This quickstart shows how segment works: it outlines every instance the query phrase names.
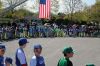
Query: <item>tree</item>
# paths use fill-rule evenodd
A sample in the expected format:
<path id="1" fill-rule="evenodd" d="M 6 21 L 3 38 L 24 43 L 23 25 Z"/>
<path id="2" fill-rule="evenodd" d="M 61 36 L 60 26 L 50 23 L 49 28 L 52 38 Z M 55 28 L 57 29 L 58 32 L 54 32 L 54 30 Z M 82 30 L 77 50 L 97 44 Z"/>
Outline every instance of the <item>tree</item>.
<path id="1" fill-rule="evenodd" d="M 59 1 L 57 0 L 51 0 L 51 7 L 52 13 L 57 14 L 59 10 Z"/>
<path id="2" fill-rule="evenodd" d="M 13 14 L 10 12 L 4 17 L 9 18 L 16 18 L 20 19 L 28 16 L 32 16 L 34 14 L 25 9 L 18 9 L 20 10 L 15 10 Z"/>
<path id="3" fill-rule="evenodd" d="M 19 3 L 23 2 L 24 0 L 4 0 L 4 4 L 6 4 L 6 7 L 10 7 L 10 6 L 13 7 L 14 5 L 17 5 Z M 26 5 L 22 3 L 22 4 L 20 4 L 20 7 L 22 7 Z M 11 10 L 13 14 L 14 8 Z M 18 6 L 19 6 L 19 5 Z M 17 7 L 17 6 L 16 6 Z"/>
<path id="4" fill-rule="evenodd" d="M 100 2 L 100 0 L 96 0 L 96 2 Z"/>
<path id="5" fill-rule="evenodd" d="M 19 6 L 20 5 L 27 1 L 28 0 L 2 0 L 2 2 L 3 2 L 5 7 L 7 7 L 15 5 Z M 19 5 L 19 3 L 20 3 L 20 4 Z"/>
<path id="6" fill-rule="evenodd" d="M 27 10 L 25 9 L 20 9 L 18 10 L 12 15 L 18 18 L 23 18 L 27 16 L 32 16 L 33 14 Z M 16 14 L 17 14 L 17 15 L 16 16 Z"/>
<path id="7" fill-rule="evenodd" d="M 90 16 L 90 20 L 93 21 L 100 22 L 100 1 L 97 1 L 96 4 L 91 7 L 90 12 L 91 12 Z"/>
<path id="8" fill-rule="evenodd" d="M 34 0 L 32 8 L 34 11 L 35 12 L 36 10 L 36 13 L 39 9 L 39 0 Z"/>
<path id="9" fill-rule="evenodd" d="M 2 9 L 2 2 L 0 0 L 0 12 Z"/>
<path id="10" fill-rule="evenodd" d="M 59 9 L 59 1 L 57 0 L 51 0 L 51 12 L 55 14 L 57 14 Z M 34 0 L 33 7 L 31 8 L 35 11 L 38 11 L 39 9 L 39 0 Z"/>
<path id="11" fill-rule="evenodd" d="M 73 21 L 73 15 L 76 11 L 80 11 L 81 10 L 83 5 L 82 4 L 82 0 L 64 0 L 64 3 L 67 15 L 68 13 L 71 21 L 72 19 Z M 69 14 L 69 13 L 70 13 L 71 14 Z"/>
<path id="12" fill-rule="evenodd" d="M 9 6 L 10 6 L 17 3 L 18 0 L 5 0 L 5 1 L 8 5 Z M 14 12 L 14 8 L 10 11 L 13 13 Z"/>
<path id="13" fill-rule="evenodd" d="M 2 7 L 5 7 L 0 14 L 0 17 L 3 17 L 8 15 L 9 14 L 10 16 L 12 12 L 12 14 L 13 14 L 16 7 L 21 5 L 27 1 L 28 0 L 0 0 L 2 1 L 4 6 Z M 7 13 L 8 13 L 8 14 L 7 14 Z"/>

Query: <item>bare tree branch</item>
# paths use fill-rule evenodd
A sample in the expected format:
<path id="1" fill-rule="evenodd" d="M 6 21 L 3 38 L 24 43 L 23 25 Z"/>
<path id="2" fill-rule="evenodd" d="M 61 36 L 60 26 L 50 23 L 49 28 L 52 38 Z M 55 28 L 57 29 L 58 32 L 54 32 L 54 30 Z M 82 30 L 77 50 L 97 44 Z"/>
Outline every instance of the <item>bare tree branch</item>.
<path id="1" fill-rule="evenodd" d="M 58 13 L 59 9 L 59 1 L 57 0 L 51 0 L 51 7 L 52 13 Z"/>
<path id="2" fill-rule="evenodd" d="M 73 13 L 75 13 L 75 12 L 80 10 L 82 6 L 82 0 L 64 0 L 64 4 L 66 9 L 66 13 L 69 14 L 70 14 L 71 21 L 73 18 Z"/>

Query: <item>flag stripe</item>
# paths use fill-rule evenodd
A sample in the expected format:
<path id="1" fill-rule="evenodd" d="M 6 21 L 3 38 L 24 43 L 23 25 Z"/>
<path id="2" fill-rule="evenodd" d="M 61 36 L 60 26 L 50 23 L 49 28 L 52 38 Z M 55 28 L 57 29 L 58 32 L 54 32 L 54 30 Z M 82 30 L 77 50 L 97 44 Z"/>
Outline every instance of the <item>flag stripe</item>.
<path id="1" fill-rule="evenodd" d="M 39 7 L 39 18 L 43 18 L 50 19 L 50 0 L 46 0 L 46 4 L 40 4 Z"/>

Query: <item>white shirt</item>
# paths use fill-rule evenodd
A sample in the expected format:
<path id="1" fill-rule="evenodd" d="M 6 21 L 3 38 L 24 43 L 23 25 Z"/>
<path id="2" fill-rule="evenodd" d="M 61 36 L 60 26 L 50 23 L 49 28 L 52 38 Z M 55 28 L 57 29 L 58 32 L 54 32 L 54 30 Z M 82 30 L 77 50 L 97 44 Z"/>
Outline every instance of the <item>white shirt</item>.
<path id="1" fill-rule="evenodd" d="M 17 52 L 17 56 L 21 64 L 26 64 L 26 57 L 23 51 L 19 48 Z"/>
<path id="2" fill-rule="evenodd" d="M 30 66 L 36 66 L 36 62 L 37 64 L 36 60 L 36 56 L 33 56 L 30 62 Z"/>

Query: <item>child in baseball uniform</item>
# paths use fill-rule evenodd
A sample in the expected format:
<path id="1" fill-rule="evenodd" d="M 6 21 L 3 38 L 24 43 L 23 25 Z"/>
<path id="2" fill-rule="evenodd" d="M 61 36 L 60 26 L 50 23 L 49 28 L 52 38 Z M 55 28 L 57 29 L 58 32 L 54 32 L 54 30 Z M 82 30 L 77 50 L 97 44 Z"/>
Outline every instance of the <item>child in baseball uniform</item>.
<path id="1" fill-rule="evenodd" d="M 34 46 L 34 50 L 33 48 L 34 55 L 31 60 L 30 62 L 30 66 L 45 66 L 45 62 L 43 56 L 41 56 L 42 48 L 43 47 L 39 44 L 35 45 Z"/>
<path id="2" fill-rule="evenodd" d="M 15 54 L 16 60 L 16 66 L 28 66 L 27 63 L 25 54 L 23 49 L 27 46 L 26 45 L 28 42 L 26 38 L 23 38 L 19 39 L 19 47 L 16 51 L 16 56 Z"/>

